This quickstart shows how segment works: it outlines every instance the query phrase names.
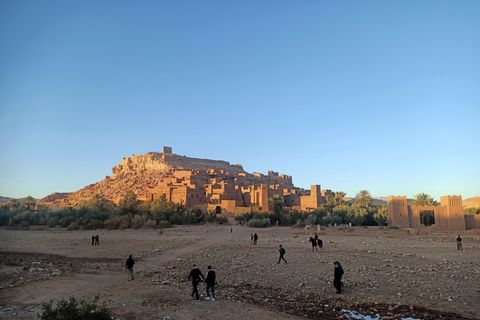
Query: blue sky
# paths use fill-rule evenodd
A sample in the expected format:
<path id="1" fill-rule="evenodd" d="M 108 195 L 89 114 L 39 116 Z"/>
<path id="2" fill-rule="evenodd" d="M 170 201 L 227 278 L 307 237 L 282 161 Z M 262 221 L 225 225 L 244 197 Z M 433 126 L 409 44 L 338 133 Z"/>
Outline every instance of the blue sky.
<path id="1" fill-rule="evenodd" d="M 241 163 L 246 171 L 266 173 L 270 170 L 292 175 L 295 186 L 308 188 L 312 183 L 353 196 L 360 190 L 369 190 L 373 196 L 408 195 L 425 192 L 437 199 L 444 195 L 480 196 L 480 1 L 93 1 L 28 1 L 2 0 L 0 4 L 0 195 L 12 197 L 34 196 L 39 199 L 53 192 L 71 192 L 103 179 L 123 157 L 161 150 L 162 146 L 171 146 L 176 154 Z"/>

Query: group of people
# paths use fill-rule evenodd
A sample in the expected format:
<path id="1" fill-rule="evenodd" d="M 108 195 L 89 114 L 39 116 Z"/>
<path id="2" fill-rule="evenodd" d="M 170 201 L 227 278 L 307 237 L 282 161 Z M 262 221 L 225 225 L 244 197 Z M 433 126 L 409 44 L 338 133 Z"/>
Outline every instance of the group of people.
<path id="1" fill-rule="evenodd" d="M 194 264 L 192 269 L 187 279 L 192 281 L 193 290 L 190 298 L 200 302 L 200 297 L 198 291 L 198 286 L 202 278 L 206 284 L 206 292 L 207 296 L 206 300 L 210 300 L 215 301 L 215 285 L 217 284 L 215 272 L 210 265 L 207 268 L 208 270 L 205 278 L 199 268 Z M 335 292 L 340 295 L 344 286 L 341 280 L 344 273 L 343 267 L 341 266 L 340 262 L 336 261 L 334 263 L 334 276 L 333 285 L 337 291 Z M 134 280 L 133 273 L 133 267 L 135 263 L 131 254 L 124 265 L 127 271 L 127 281 Z M 310 241 L 312 244 L 312 251 L 317 248 L 317 243 L 320 248 L 323 248 L 323 244 L 321 239 L 318 239 L 318 236 L 315 232 L 315 237 L 310 237 Z M 283 260 L 287 265 L 287 262 L 284 256 L 286 252 L 281 243 L 279 246 L 279 259 L 277 265 Z M 458 250 L 463 250 L 462 243 L 462 239 L 459 234 L 456 240 Z M 251 235 L 251 244 L 257 244 L 258 235 L 256 233 Z M 98 242 L 98 235 L 96 236 L 92 236 L 92 245 L 94 245 L 94 239 L 95 241 L 95 246 Z M 210 292 L 212 296 L 210 299 Z"/>
<path id="2" fill-rule="evenodd" d="M 215 285 L 217 284 L 216 277 L 215 273 L 211 266 L 206 267 L 208 270 L 205 278 L 198 267 L 194 264 L 192 269 L 188 277 L 188 280 L 192 280 L 193 291 L 189 298 L 193 299 L 195 294 L 195 300 L 200 302 L 200 299 L 197 287 L 201 280 L 202 277 L 206 284 L 206 293 L 207 295 L 206 300 L 210 300 L 215 301 Z M 210 298 L 210 290 L 212 295 L 212 298 Z"/>
<path id="3" fill-rule="evenodd" d="M 317 233 L 315 233 L 315 236 L 310 238 L 309 242 L 312 244 L 312 252 L 316 250 L 317 252 L 318 250 L 318 246 L 321 250 L 323 247 L 323 242 L 320 238 L 319 240 Z"/>
<path id="4" fill-rule="evenodd" d="M 99 245 L 99 236 L 97 235 L 92 235 L 92 246 L 94 245 L 96 245 L 94 246 Z"/>

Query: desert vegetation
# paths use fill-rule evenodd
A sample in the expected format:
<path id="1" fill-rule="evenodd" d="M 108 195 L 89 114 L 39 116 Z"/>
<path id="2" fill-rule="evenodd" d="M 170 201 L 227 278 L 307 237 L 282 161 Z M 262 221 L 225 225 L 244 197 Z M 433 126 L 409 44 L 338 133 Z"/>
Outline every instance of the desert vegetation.
<path id="1" fill-rule="evenodd" d="M 287 210 L 284 208 L 284 204 L 281 198 L 277 196 L 269 199 L 269 203 L 273 210 L 273 213 L 262 213 L 258 212 L 242 213 L 235 216 L 236 221 L 246 221 L 250 227 L 264 227 L 279 224 L 277 225 L 288 226 L 304 227 L 307 225 L 320 225 L 324 226 L 329 225 L 351 224 L 355 226 L 385 226 L 387 223 L 387 210 L 386 206 L 377 206 L 372 204 L 372 198 L 369 192 L 365 190 L 362 190 L 357 193 L 353 203 L 342 201 L 347 193 L 339 192 L 337 197 L 326 196 L 327 203 L 320 205 L 317 209 L 312 212 L 306 212 Z"/>
<path id="2" fill-rule="evenodd" d="M 93 302 L 89 302 L 84 300 L 79 301 L 72 297 L 67 300 L 63 299 L 59 300 L 56 304 L 52 301 L 42 304 L 42 313 L 39 315 L 41 320 L 56 320 L 60 319 L 79 320 L 108 320 L 112 319 L 109 311 L 104 308 L 98 308 L 96 304 L 100 296 L 96 296 Z"/>
<path id="3" fill-rule="evenodd" d="M 226 217 L 218 216 L 213 212 L 207 213 L 198 208 L 186 209 L 184 205 L 168 202 L 164 199 L 159 199 L 139 205 L 135 195 L 132 191 L 128 191 L 117 206 L 97 195 L 88 201 L 83 201 L 79 208 L 70 207 L 55 209 L 50 208 L 33 212 L 23 204 L 7 205 L 0 207 L 0 225 L 23 229 L 32 226 L 61 227 L 71 230 L 88 229 L 116 229 L 165 228 L 177 225 L 195 224 L 206 221 L 222 225 L 228 221 Z"/>
<path id="4" fill-rule="evenodd" d="M 148 203 L 139 204 L 134 192 L 128 190 L 117 206 L 97 195 L 87 201 L 82 202 L 78 208 L 67 207 L 63 208 L 50 208 L 36 211 L 32 211 L 36 201 L 30 196 L 20 201 L 13 199 L 7 204 L 0 206 L 0 225 L 20 229 L 50 227 L 62 227 L 70 230 L 119 229 L 144 229 L 167 228 L 173 225 L 191 225 L 208 222 L 219 224 L 229 223 L 225 216 L 218 215 L 214 212 L 205 212 L 198 208 L 186 208 L 181 204 L 169 202 L 164 198 L 158 199 Z M 287 210 L 281 197 L 274 195 L 268 202 L 273 212 L 262 212 L 262 208 L 257 206 L 250 212 L 241 212 L 235 216 L 235 220 L 248 223 L 252 227 L 257 227 L 261 228 L 274 225 L 302 227 L 309 225 L 337 225 L 350 223 L 354 226 L 386 226 L 388 213 L 386 205 L 374 205 L 369 190 L 360 190 L 352 201 L 343 201 L 346 193 L 338 192 L 337 197 L 327 196 L 325 202 L 312 212 Z M 423 193 L 414 195 L 414 204 L 429 206 L 438 204 L 430 195 Z M 480 214 L 480 208 L 468 208 L 464 210 L 465 215 L 473 215 Z M 430 217 L 425 215 L 424 220 Z"/>

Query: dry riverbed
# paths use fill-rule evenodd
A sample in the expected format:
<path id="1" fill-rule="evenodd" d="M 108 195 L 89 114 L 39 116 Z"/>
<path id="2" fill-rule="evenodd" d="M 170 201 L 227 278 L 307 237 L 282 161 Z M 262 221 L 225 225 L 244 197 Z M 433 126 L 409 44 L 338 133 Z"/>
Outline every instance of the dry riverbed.
<path id="1" fill-rule="evenodd" d="M 312 234 L 305 234 L 304 230 L 282 227 L 263 229 L 234 226 L 232 234 L 229 226 L 182 226 L 161 230 L 122 230 L 69 231 L 54 229 L 38 231 L 0 230 L 0 319 L 36 319 L 42 302 L 72 297 L 89 300 L 99 295 L 99 303 L 109 309 L 115 319 L 348 319 L 350 310 L 379 319 L 480 319 L 480 230 L 462 232 L 465 251 L 457 251 L 455 243 L 456 233 L 400 229 L 358 228 L 327 228 L 319 233 L 325 248 L 313 253 L 308 240 Z M 190 301 L 191 283 L 186 279 L 194 262 L 205 275 L 208 264 L 213 267 L 217 275 L 217 301 L 205 301 L 204 282 L 199 286 L 202 302 Z M 337 259 L 344 267 L 344 294 L 337 295 L 332 285 L 334 263 Z M 135 280 L 128 282 L 123 266 L 130 253 L 135 259 Z M 279 243 L 285 247 L 288 264 L 277 264 Z M 255 232 L 260 236 L 257 246 L 250 245 L 250 234 Z M 100 246 L 91 246 L 91 234 L 100 235 Z"/>

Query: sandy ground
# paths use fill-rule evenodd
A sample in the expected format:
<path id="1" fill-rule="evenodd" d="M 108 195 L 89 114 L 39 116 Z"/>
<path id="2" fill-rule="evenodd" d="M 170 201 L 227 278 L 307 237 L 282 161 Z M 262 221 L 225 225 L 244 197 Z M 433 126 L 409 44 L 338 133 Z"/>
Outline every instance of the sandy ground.
<path id="1" fill-rule="evenodd" d="M 374 228 L 328 228 L 318 233 L 324 244 L 323 250 L 313 253 L 304 230 L 281 227 L 262 229 L 234 226 L 232 234 L 229 226 L 185 226 L 162 230 L 84 231 L 46 230 L 40 231 L 0 230 L 0 319 L 36 319 L 42 302 L 72 297 L 90 300 L 99 294 L 101 304 L 108 308 L 116 319 L 335 319 L 349 318 L 341 309 L 352 310 L 381 319 L 399 319 L 403 317 L 418 319 L 480 319 L 480 233 L 476 230 L 462 233 L 465 251 L 457 251 L 455 243 L 456 234 L 444 232 L 384 229 Z M 212 265 L 217 275 L 217 301 L 205 301 L 205 283 L 198 285 L 203 301 L 197 302 L 190 299 L 191 285 L 187 277 L 194 262 L 205 275 L 207 265 Z M 345 269 L 343 294 L 337 295 L 332 285 L 334 260 L 340 261 Z M 127 282 L 124 264 L 130 253 L 135 259 L 135 280 Z M 277 264 L 279 243 L 285 247 L 287 263 Z M 100 246 L 91 246 L 91 234 L 100 235 Z M 259 239 L 257 246 L 250 245 L 251 232 L 257 232 Z"/>

